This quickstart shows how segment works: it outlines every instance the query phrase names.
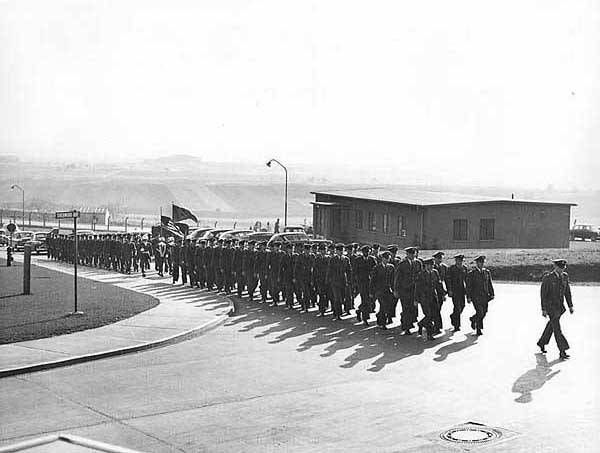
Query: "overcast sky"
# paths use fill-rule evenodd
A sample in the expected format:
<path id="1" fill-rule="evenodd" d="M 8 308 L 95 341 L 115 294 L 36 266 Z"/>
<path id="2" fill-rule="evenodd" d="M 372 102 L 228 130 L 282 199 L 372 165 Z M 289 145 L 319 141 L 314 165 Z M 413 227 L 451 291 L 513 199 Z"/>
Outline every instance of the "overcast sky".
<path id="1" fill-rule="evenodd" d="M 363 165 L 367 173 L 385 165 L 441 182 L 546 185 L 600 189 L 600 37 L 600 1 L 508 0 L 353 1 L 149 0 L 88 1 L 84 0 L 0 0 L 0 152 L 17 152 L 29 157 L 44 157 L 128 160 L 170 153 L 187 153 L 213 160 L 263 161 L 272 156 L 291 163 L 331 163 Z"/>

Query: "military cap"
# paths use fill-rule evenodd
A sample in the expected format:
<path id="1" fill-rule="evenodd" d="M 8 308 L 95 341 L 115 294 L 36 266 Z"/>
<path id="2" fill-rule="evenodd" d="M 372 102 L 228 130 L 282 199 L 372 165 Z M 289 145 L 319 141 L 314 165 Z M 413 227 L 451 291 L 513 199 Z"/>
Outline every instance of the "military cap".
<path id="1" fill-rule="evenodd" d="M 381 253 L 381 257 L 384 258 L 391 258 L 392 255 L 391 254 L 389 251 L 385 251 Z"/>
<path id="2" fill-rule="evenodd" d="M 563 259 L 555 259 L 551 261 L 557 266 L 557 267 L 562 268 L 566 267 L 567 263 L 567 260 Z"/>
<path id="3" fill-rule="evenodd" d="M 365 251 L 370 251 L 371 247 L 368 245 L 366 244 L 364 245 L 359 249 L 364 252 Z"/>
<path id="4" fill-rule="evenodd" d="M 477 257 L 473 260 L 476 262 L 480 261 L 482 262 L 486 260 L 486 256 L 485 255 L 481 255 Z"/>
<path id="5" fill-rule="evenodd" d="M 318 246 L 318 250 L 325 250 L 327 249 L 327 245 L 324 243 L 320 243 L 316 246 Z"/>
<path id="6" fill-rule="evenodd" d="M 351 246 L 358 248 L 360 244 L 356 242 L 355 242 L 351 244 L 353 245 Z"/>
<path id="7" fill-rule="evenodd" d="M 405 252 L 412 254 L 417 252 L 417 248 L 413 246 L 409 246 L 404 249 Z"/>
<path id="8" fill-rule="evenodd" d="M 445 253 L 441 251 L 439 251 L 432 255 L 435 258 L 443 258 L 445 255 Z"/>
<path id="9" fill-rule="evenodd" d="M 248 245 L 252 245 L 256 244 L 256 241 L 254 240 L 249 240 L 247 241 Z"/>
<path id="10" fill-rule="evenodd" d="M 465 257 L 465 255 L 463 254 L 458 254 L 453 256 L 455 257 L 453 258 L 458 259 L 464 259 Z"/>
<path id="11" fill-rule="evenodd" d="M 336 243 L 338 244 L 335 244 L 335 249 L 338 250 L 342 250 L 344 249 L 344 245 L 340 243 Z"/>
<path id="12" fill-rule="evenodd" d="M 387 246 L 387 250 L 391 252 L 397 252 L 399 248 L 397 245 L 393 244 Z"/>
<path id="13" fill-rule="evenodd" d="M 204 239 L 201 240 L 197 243 L 201 244 L 206 245 L 206 240 L 202 240 Z"/>
<path id="14" fill-rule="evenodd" d="M 376 243 L 375 242 L 372 246 L 372 249 L 379 249 L 381 248 L 380 244 Z"/>
<path id="15" fill-rule="evenodd" d="M 246 243 L 247 242 L 243 239 L 240 239 L 238 242 L 239 245 L 242 245 Z M 236 240 L 234 239 L 233 239 L 234 241 Z"/>
<path id="16" fill-rule="evenodd" d="M 343 247 L 347 250 L 351 250 L 353 249 L 353 245 L 351 244 L 347 244 Z"/>
<path id="17" fill-rule="evenodd" d="M 425 264 L 434 264 L 434 259 L 432 258 L 426 258 L 428 259 L 424 259 L 423 262 Z"/>

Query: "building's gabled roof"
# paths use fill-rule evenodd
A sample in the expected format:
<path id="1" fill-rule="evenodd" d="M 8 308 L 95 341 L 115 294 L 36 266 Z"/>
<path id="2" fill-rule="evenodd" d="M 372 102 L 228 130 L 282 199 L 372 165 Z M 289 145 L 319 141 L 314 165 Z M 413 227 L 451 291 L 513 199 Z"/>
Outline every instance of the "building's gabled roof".
<path id="1" fill-rule="evenodd" d="M 422 190 L 399 187 L 377 187 L 373 188 L 365 188 L 336 190 L 316 191 L 310 193 L 315 194 L 387 202 L 409 205 L 420 206 L 426 206 L 449 205 L 471 203 L 523 203 L 564 205 L 575 206 L 576 204 L 570 203 L 536 200 L 502 199 L 494 197 L 429 190 Z"/>

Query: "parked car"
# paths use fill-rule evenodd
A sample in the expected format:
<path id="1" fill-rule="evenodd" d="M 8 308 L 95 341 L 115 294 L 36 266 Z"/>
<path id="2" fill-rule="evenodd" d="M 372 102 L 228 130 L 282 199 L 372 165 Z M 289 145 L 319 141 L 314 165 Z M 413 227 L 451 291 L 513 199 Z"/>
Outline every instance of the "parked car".
<path id="1" fill-rule="evenodd" d="M 311 244 L 316 244 L 318 245 L 323 243 L 324 244 L 328 247 L 333 243 L 333 241 L 325 239 L 312 239 L 310 240 Z"/>
<path id="2" fill-rule="evenodd" d="M 34 236 L 34 232 L 30 231 L 21 231 L 13 233 L 13 246 L 15 251 L 23 251 L 25 243 L 29 242 Z"/>
<path id="3" fill-rule="evenodd" d="M 251 233 L 253 233 L 253 230 L 229 230 L 219 235 L 219 239 L 223 239 L 232 240 L 232 239 L 239 240 L 246 240 Z"/>
<path id="4" fill-rule="evenodd" d="M 301 225 L 288 225 L 284 227 L 283 232 L 306 232 L 305 229 L 305 227 Z"/>
<path id="5" fill-rule="evenodd" d="M 224 229 L 211 229 L 206 231 L 201 238 L 201 239 L 205 240 L 214 239 L 219 239 L 221 234 L 228 231 L 231 231 L 231 228 L 228 228 Z"/>
<path id="6" fill-rule="evenodd" d="M 3 232 L 0 232 L 0 246 L 8 245 L 10 240 L 10 237 Z"/>
<path id="7" fill-rule="evenodd" d="M 269 247 L 273 242 L 278 241 L 283 244 L 288 243 L 295 245 L 311 242 L 310 237 L 304 232 L 287 232 L 281 233 L 274 234 L 268 242 Z"/>
<path id="8" fill-rule="evenodd" d="M 255 232 L 248 235 L 247 240 L 260 241 L 269 241 L 273 235 L 273 233 L 265 232 Z"/>
<path id="9" fill-rule="evenodd" d="M 589 238 L 591 241 L 595 241 L 599 239 L 600 233 L 597 231 L 595 231 L 592 225 L 577 224 L 573 226 L 573 227 L 570 231 L 570 240 L 575 240 L 580 239 L 584 241 Z"/>
<path id="10" fill-rule="evenodd" d="M 31 253 L 41 254 L 42 253 L 47 253 L 47 245 L 46 240 L 48 233 L 42 232 L 36 232 L 31 240 L 27 242 L 31 247 Z"/>
<path id="11" fill-rule="evenodd" d="M 210 227 L 201 227 L 194 230 L 186 237 L 187 239 L 196 240 L 201 238 L 207 231 L 212 230 L 212 228 Z"/>

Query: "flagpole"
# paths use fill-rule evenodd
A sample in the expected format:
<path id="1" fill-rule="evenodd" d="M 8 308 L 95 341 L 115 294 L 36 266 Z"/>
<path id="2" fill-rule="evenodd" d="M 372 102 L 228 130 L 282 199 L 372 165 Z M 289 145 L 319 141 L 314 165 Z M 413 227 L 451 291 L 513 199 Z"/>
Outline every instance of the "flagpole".
<path id="1" fill-rule="evenodd" d="M 164 237 L 163 232 L 162 212 L 162 206 L 160 206 L 160 220 L 159 218 L 160 226 L 160 236 L 163 237 Z"/>

